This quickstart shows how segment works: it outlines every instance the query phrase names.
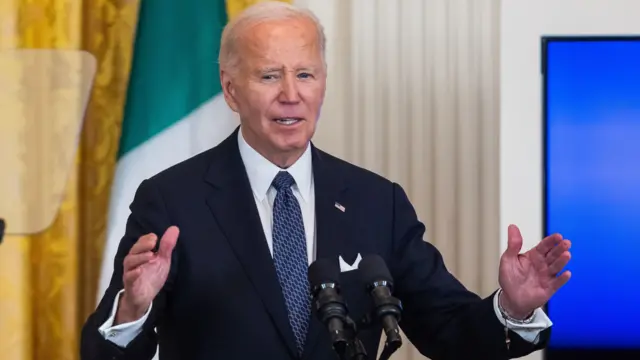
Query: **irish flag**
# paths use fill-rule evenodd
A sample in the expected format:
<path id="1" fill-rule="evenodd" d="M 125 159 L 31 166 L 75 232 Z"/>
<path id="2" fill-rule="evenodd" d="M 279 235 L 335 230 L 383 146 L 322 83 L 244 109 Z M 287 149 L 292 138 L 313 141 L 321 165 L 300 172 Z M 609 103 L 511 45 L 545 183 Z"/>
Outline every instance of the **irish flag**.
<path id="1" fill-rule="evenodd" d="M 111 196 L 106 244 L 104 249 L 98 296 L 98 302 L 109 284 L 113 269 L 113 261 L 130 212 L 129 208 L 137 188 L 143 180 L 175 164 L 216 145 L 230 134 L 238 124 L 236 116 L 227 106 L 221 93 L 217 60 L 222 30 L 228 19 L 256 1 L 238 0 L 147 0 L 140 3 L 139 14 L 134 53 L 123 123 L 117 166 Z"/>

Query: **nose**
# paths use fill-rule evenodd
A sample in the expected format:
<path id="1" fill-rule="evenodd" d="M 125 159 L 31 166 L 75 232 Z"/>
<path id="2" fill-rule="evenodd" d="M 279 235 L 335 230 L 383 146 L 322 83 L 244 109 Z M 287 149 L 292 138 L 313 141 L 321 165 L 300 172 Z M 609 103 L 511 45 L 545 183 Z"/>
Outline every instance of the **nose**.
<path id="1" fill-rule="evenodd" d="M 287 71 L 284 76 L 283 80 L 281 83 L 280 102 L 289 104 L 296 103 L 300 101 L 297 79 L 295 75 Z"/>

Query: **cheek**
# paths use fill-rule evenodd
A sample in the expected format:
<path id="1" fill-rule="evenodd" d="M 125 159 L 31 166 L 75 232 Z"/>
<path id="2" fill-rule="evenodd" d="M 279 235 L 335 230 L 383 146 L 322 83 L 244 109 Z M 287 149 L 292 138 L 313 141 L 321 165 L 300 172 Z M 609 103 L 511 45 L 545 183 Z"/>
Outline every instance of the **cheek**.
<path id="1" fill-rule="evenodd" d="M 302 97 L 311 112 L 318 113 L 319 111 L 324 99 L 324 92 L 321 88 L 313 87 L 314 88 L 309 88 L 301 92 Z"/>
<path id="2" fill-rule="evenodd" d="M 277 101 L 277 94 L 273 94 L 275 93 L 269 89 L 260 89 L 258 90 L 250 91 L 247 96 L 246 107 L 250 109 L 250 113 L 255 117 L 263 117 L 267 114 L 269 109 L 273 103 Z"/>

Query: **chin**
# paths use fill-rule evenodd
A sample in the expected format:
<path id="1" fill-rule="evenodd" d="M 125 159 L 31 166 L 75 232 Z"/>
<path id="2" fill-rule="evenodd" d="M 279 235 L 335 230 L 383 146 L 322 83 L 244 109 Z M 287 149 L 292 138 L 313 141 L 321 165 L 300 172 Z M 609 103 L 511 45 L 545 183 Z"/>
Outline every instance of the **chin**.
<path id="1" fill-rule="evenodd" d="M 308 143 L 307 141 L 288 141 L 290 142 L 276 144 L 276 148 L 280 151 L 286 153 L 298 151 L 303 151 L 306 147 Z"/>
<path id="2" fill-rule="evenodd" d="M 275 140 L 274 145 L 283 150 L 287 149 L 292 150 L 303 148 L 309 143 L 310 137 L 307 130 L 297 131 L 293 133 L 285 134 L 279 134 Z"/>
<path id="3" fill-rule="evenodd" d="M 281 138 L 276 140 L 273 144 L 275 148 L 282 152 L 286 153 L 298 151 L 304 151 L 309 143 L 307 136 L 297 136 L 293 137 L 289 136 L 288 138 Z"/>

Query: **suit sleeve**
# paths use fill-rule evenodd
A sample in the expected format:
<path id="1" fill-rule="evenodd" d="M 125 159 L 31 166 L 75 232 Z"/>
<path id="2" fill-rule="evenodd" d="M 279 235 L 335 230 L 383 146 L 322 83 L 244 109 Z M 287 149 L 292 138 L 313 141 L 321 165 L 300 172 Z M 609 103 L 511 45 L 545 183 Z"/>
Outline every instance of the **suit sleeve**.
<path id="1" fill-rule="evenodd" d="M 140 236 L 150 233 L 154 233 L 160 238 L 171 224 L 162 196 L 151 180 L 145 180 L 140 184 L 130 208 L 131 213 L 127 221 L 125 234 L 121 240 L 114 261 L 114 270 L 110 283 L 95 312 L 90 315 L 83 327 L 81 335 L 80 354 L 82 360 L 125 360 L 129 359 L 150 360 L 154 357 L 157 347 L 155 327 L 161 319 L 165 305 L 177 268 L 177 255 L 178 246 L 174 249 L 171 267 L 167 281 L 162 289 L 154 300 L 152 308 L 138 335 L 125 347 L 121 347 L 106 339 L 100 332 L 100 328 L 110 316 L 118 293 L 123 289 L 123 260 Z"/>
<path id="2" fill-rule="evenodd" d="M 508 350 L 506 343 L 505 328 L 496 316 L 493 301 L 493 295 L 483 299 L 468 290 L 447 270 L 440 252 L 431 244 L 422 240 L 426 229 L 419 220 L 403 189 L 394 183 L 393 246 L 389 267 L 395 282 L 395 294 L 403 303 L 404 309 L 400 326 L 410 340 L 422 354 L 434 360 L 481 359 L 499 360 L 520 357 L 544 347 L 549 338 L 549 329 L 542 331 L 536 344 L 525 341 L 515 332 L 509 331 L 510 345 Z"/>

